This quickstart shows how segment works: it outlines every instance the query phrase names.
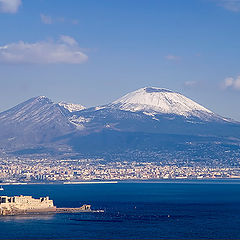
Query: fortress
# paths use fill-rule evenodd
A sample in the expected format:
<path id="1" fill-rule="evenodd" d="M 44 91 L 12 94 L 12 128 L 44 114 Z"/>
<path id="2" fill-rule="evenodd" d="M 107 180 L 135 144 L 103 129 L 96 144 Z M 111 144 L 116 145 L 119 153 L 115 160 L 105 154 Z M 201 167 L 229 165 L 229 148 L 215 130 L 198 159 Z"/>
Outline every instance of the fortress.
<path id="1" fill-rule="evenodd" d="M 44 211 L 56 211 L 56 208 L 53 203 L 53 200 L 50 200 L 49 197 L 42 197 L 38 199 L 31 198 L 33 197 L 31 196 L 25 196 L 22 195 L 18 196 L 11 197 L 5 196 L 0 196 L 0 215 L 6 215 L 13 214 L 19 212 L 34 212 L 39 211 L 37 212 Z"/>
<path id="2" fill-rule="evenodd" d="M 84 204 L 84 205 L 78 208 L 58 208 L 54 205 L 53 200 L 50 200 L 49 197 L 42 197 L 38 199 L 35 199 L 31 196 L 25 196 L 21 195 L 19 196 L 15 196 L 11 197 L 5 196 L 0 196 L 0 216 L 3 215 L 13 215 L 31 213 L 63 213 L 84 212 L 97 212 L 102 210 L 92 211 L 91 209 L 91 205 Z"/>

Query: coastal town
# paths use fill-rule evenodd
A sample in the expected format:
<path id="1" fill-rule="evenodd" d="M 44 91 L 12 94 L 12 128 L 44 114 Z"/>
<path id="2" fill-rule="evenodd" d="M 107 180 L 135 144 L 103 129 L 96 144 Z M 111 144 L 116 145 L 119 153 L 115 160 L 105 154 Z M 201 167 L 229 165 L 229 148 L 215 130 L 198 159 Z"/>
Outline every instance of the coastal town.
<path id="1" fill-rule="evenodd" d="M 3 183 L 26 182 L 65 182 L 72 181 L 117 180 L 147 180 L 170 179 L 200 179 L 223 178 L 240 178 L 240 167 L 228 167 L 220 166 L 222 167 L 196 166 L 177 166 L 176 164 L 166 165 L 154 162 L 141 162 L 131 161 L 133 162 L 122 161 L 106 162 L 102 159 L 67 159 L 61 160 L 39 159 L 13 158 L 11 159 L 0 159 L 0 181 Z"/>

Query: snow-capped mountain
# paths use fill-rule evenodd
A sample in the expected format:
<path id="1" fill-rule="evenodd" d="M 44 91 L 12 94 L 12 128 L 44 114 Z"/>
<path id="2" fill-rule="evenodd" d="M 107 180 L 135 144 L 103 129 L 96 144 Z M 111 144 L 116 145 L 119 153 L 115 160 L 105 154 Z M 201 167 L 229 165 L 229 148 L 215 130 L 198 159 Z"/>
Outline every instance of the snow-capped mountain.
<path id="1" fill-rule="evenodd" d="M 133 92 L 127 94 L 107 106 L 111 107 L 118 108 L 122 110 L 134 112 L 142 112 L 147 115 L 154 116 L 158 114 L 176 115 L 185 117 L 187 118 L 192 117 L 196 117 L 205 120 L 220 119 L 224 120 L 225 119 L 215 114 L 211 111 L 204 107 L 181 94 L 167 89 L 162 88 L 150 87 L 146 87 L 137 90 Z"/>
<path id="2" fill-rule="evenodd" d="M 200 162 L 202 158 L 207 163 L 213 161 L 215 165 L 218 160 L 225 163 L 233 157 L 228 154 L 229 149 L 235 149 L 240 143 L 240 123 L 220 116 L 179 93 L 164 89 L 151 87 L 143 88 L 128 94 L 117 100 L 109 104 L 90 108 L 74 113 L 74 116 L 70 118 L 70 121 L 77 126 L 78 131 L 69 138 L 69 143 L 76 152 L 92 154 L 108 155 L 110 162 L 115 157 L 124 161 L 128 161 L 141 159 L 145 156 L 148 161 L 153 155 L 163 154 L 160 158 L 156 157 L 157 161 L 162 161 L 162 157 L 166 157 L 168 160 L 171 155 L 177 165 L 178 160 L 183 159 L 189 161 L 196 159 Z M 141 153 L 136 156 L 132 157 L 133 152 Z"/>
<path id="3" fill-rule="evenodd" d="M 72 113 L 73 112 L 80 111 L 84 109 L 85 109 L 87 108 L 79 104 L 68 103 L 64 102 L 59 102 L 58 104 L 66 109 L 70 112 Z"/>
<path id="4" fill-rule="evenodd" d="M 152 87 L 146 87 L 127 94 L 119 99 L 107 105 L 86 109 L 76 113 L 70 120 L 76 125 L 79 125 L 79 129 L 86 132 L 97 131 L 104 129 L 111 129 L 121 131 L 131 131 L 176 133 L 203 134 L 210 134 L 209 129 L 214 127 L 208 124 L 222 124 L 224 123 L 233 125 L 234 121 L 220 116 L 181 94 L 167 89 Z M 207 126 L 208 131 L 205 130 Z"/>
<path id="5" fill-rule="evenodd" d="M 135 142 L 141 141 L 141 146 L 144 146 L 144 135 L 148 134 L 148 142 L 150 143 L 151 134 L 169 134 L 195 136 L 209 136 L 240 137 L 240 123 L 234 121 L 220 116 L 179 93 L 166 89 L 151 87 L 146 87 L 130 93 L 115 101 L 109 104 L 101 106 L 89 108 L 85 108 L 81 105 L 61 102 L 55 103 L 46 97 L 42 96 L 32 98 L 4 112 L 0 113 L 0 146 L 16 146 L 20 144 L 24 145 L 51 144 L 57 145 L 60 141 L 68 146 L 86 146 L 87 143 L 93 141 L 98 144 L 100 149 L 107 142 L 111 142 L 113 138 L 116 143 L 115 146 L 121 146 L 121 141 L 128 141 L 128 134 L 133 137 L 133 147 Z M 99 134 L 96 139 L 94 134 Z M 123 146 L 129 146 L 125 142 Z M 125 134 L 122 139 L 121 134 Z"/>

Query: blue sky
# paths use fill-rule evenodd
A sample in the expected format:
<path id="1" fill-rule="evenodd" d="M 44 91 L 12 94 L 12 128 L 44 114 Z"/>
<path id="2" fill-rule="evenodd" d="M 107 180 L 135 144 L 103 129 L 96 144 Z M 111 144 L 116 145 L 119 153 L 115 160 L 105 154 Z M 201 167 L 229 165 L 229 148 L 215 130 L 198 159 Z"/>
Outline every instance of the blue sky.
<path id="1" fill-rule="evenodd" d="M 240 63 L 239 59 L 240 47 L 240 0 L 234 0 L 98 0 L 0 0 L 0 112 L 34 96 L 44 95 L 55 101 L 64 101 L 78 103 L 87 106 L 93 106 L 108 103 L 129 92 L 145 86 L 152 86 L 168 88 L 182 93 L 218 114 L 240 120 L 239 104 L 240 100 Z"/>

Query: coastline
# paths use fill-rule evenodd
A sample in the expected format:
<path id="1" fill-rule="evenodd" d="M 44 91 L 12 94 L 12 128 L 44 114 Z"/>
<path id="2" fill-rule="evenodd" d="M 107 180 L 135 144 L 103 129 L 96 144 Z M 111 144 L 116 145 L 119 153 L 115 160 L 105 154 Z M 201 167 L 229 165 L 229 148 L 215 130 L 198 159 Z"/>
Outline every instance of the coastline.
<path id="1" fill-rule="evenodd" d="M 151 183 L 165 183 L 172 184 L 170 183 L 189 184 L 208 184 L 206 183 L 213 184 L 221 183 L 224 184 L 240 184 L 240 178 L 208 178 L 204 179 L 159 179 L 153 180 L 155 179 L 143 180 L 129 180 L 109 181 L 87 181 L 67 182 L 10 182 L 12 183 L 6 182 L 0 183 L 0 186 L 22 185 L 75 185 L 94 184 L 107 184 L 136 183 L 140 184 L 142 183 L 146 184 Z"/>
<path id="2" fill-rule="evenodd" d="M 70 184 L 68 185 L 75 184 L 115 184 L 119 182 L 120 181 L 101 181 L 97 182 L 91 181 L 93 182 L 89 181 L 88 182 L 82 181 L 78 181 L 80 182 L 10 182 L 12 183 L 6 182 L 0 183 L 1 186 L 14 185 L 66 185 Z"/>

